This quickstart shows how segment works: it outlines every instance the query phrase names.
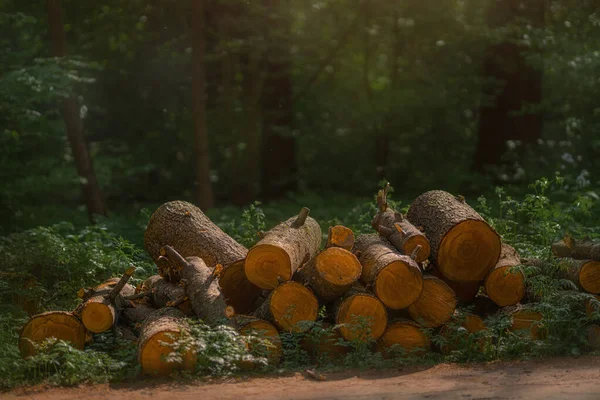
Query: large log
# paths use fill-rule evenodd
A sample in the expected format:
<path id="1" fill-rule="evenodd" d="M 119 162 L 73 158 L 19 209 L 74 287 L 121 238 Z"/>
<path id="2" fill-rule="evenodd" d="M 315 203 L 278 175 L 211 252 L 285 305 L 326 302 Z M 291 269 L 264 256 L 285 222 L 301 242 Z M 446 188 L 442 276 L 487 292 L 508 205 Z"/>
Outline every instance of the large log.
<path id="1" fill-rule="evenodd" d="M 120 310 L 125 306 L 125 302 L 124 297 L 133 295 L 135 292 L 135 288 L 127 283 L 129 279 L 135 271 L 135 267 L 130 267 L 119 281 L 112 279 L 94 288 L 85 294 L 86 301 L 81 304 L 75 311 L 80 317 L 83 324 L 90 332 L 97 333 L 102 333 L 114 327 L 118 319 Z"/>
<path id="2" fill-rule="evenodd" d="M 377 234 L 359 235 L 355 244 L 355 250 L 363 267 L 361 281 L 373 290 L 377 297 L 388 307 L 394 309 L 402 309 L 415 302 L 419 297 L 423 288 L 423 280 L 421 271 L 415 261 L 409 256 L 400 254 L 391 244 Z"/>
<path id="3" fill-rule="evenodd" d="M 156 262 L 161 255 L 160 251 L 163 246 L 169 245 L 175 248 L 185 258 L 193 256 L 200 257 L 209 268 L 214 268 L 219 264 L 225 268 L 237 261 L 245 259 L 248 250 L 224 232 L 217 226 L 197 207 L 187 202 L 181 201 L 172 201 L 162 205 L 153 213 L 146 229 L 144 239 L 144 247 L 152 258 Z"/>
<path id="4" fill-rule="evenodd" d="M 455 197 L 445 191 L 433 190 L 425 193 L 418 197 L 410 206 L 407 217 L 415 226 L 422 227 L 431 244 L 431 254 L 432 260 L 439 268 L 441 273 L 449 279 L 456 281 L 479 281 L 483 280 L 491 268 L 495 266 L 499 259 L 501 248 L 500 236 L 481 216 L 466 203 L 462 197 Z"/>
<path id="5" fill-rule="evenodd" d="M 309 212 L 308 208 L 303 208 L 298 215 L 281 223 L 266 233 L 262 239 L 254 246 L 250 250 L 246 259 L 245 266 L 246 275 L 251 282 L 262 289 L 274 289 L 282 282 L 289 281 L 297 269 L 316 255 L 320 248 L 322 235 L 320 227 L 316 220 L 308 216 Z"/>
<path id="6" fill-rule="evenodd" d="M 184 258 L 171 246 L 164 246 L 164 252 L 168 259 L 173 265 L 173 269 L 178 270 L 181 277 L 184 283 L 185 292 L 191 303 L 192 310 L 196 316 L 208 324 L 213 325 L 220 323 L 228 323 L 226 312 L 227 305 L 216 280 L 216 276 L 213 272 L 204 262 L 200 257 L 192 257 Z"/>
<path id="7" fill-rule="evenodd" d="M 423 327 L 432 328 L 438 327 L 446 323 L 453 315 L 456 309 L 457 303 L 457 299 L 453 290 L 445 283 L 441 280 L 433 276 L 423 276 L 423 289 L 421 294 L 417 300 L 412 304 L 407 307 L 411 318 Z"/>
<path id="8" fill-rule="evenodd" d="M 177 370 L 194 371 L 197 359 L 197 354 L 194 346 L 188 346 L 181 348 L 176 348 L 175 343 L 190 336 L 189 327 L 185 321 L 184 315 L 178 308 L 167 307 L 155 311 L 146 318 L 140 330 L 140 335 L 138 345 L 138 358 L 143 372 L 155 376 L 166 376 Z"/>
<path id="9" fill-rule="evenodd" d="M 34 344 L 38 344 L 49 338 L 54 338 L 70 342 L 77 349 L 83 349 L 86 341 L 86 330 L 84 326 L 74 313 L 61 311 L 51 311 L 36 315 L 30 318 L 20 331 L 18 344 L 21 356 L 25 358 L 36 354 L 36 349 Z"/>
<path id="10" fill-rule="evenodd" d="M 394 354 L 394 345 L 399 350 L 401 349 L 405 354 L 417 356 L 426 353 L 431 347 L 430 341 L 423 329 L 415 322 L 408 320 L 399 320 L 390 324 L 381 338 L 377 341 L 377 349 L 384 357 L 388 357 Z"/>
<path id="11" fill-rule="evenodd" d="M 515 305 L 521 301 L 525 295 L 526 290 L 525 275 L 522 269 L 518 267 L 521 263 L 519 255 L 513 247 L 503 244 L 500 258 L 497 264 L 490 271 L 486 277 L 484 283 L 485 292 L 498 306 L 502 307 Z"/>
<path id="12" fill-rule="evenodd" d="M 586 260 L 577 260 L 566 258 L 559 261 L 559 268 L 563 277 L 570 280 L 578 286 L 583 291 L 593 294 L 600 294 L 600 261 Z"/>
<path id="13" fill-rule="evenodd" d="M 262 289 L 250 282 L 247 277 L 244 269 L 245 260 L 240 260 L 224 268 L 223 272 L 219 276 L 219 284 L 222 293 L 228 305 L 233 307 L 237 313 L 243 314 L 252 312 L 254 310 L 253 306 L 255 302 L 261 294 Z"/>
<path id="14" fill-rule="evenodd" d="M 446 283 L 455 293 L 460 304 L 469 304 L 473 302 L 478 294 L 481 286 L 481 282 L 477 281 L 452 281 L 447 278 L 434 266 L 429 270 L 432 275 L 440 279 Z"/>
<path id="15" fill-rule="evenodd" d="M 152 304 L 156 308 L 161 308 L 176 305 L 186 316 L 190 316 L 194 314 L 189 298 L 187 298 L 183 285 L 167 281 L 159 275 L 154 275 L 145 280 L 143 284 L 144 290 L 146 290 Z"/>
<path id="16" fill-rule="evenodd" d="M 232 318 L 234 328 L 244 337 L 251 354 L 262 357 L 266 357 L 270 365 L 278 365 L 282 357 L 282 342 L 277 327 L 267 321 L 252 316 L 235 314 Z"/>
<path id="17" fill-rule="evenodd" d="M 307 322 L 314 322 L 317 318 L 319 307 L 318 301 L 312 291 L 301 284 L 293 281 L 289 281 L 282 284 L 270 292 L 267 298 L 257 309 L 253 315 L 258 318 L 273 323 L 283 330 L 291 332 L 303 332 L 311 327 Z"/>
<path id="18" fill-rule="evenodd" d="M 600 241 L 594 241 L 587 239 L 581 240 L 577 240 L 567 235 L 565 238 L 551 245 L 552 252 L 556 257 L 563 258 L 571 258 L 579 260 L 591 260 L 600 261 Z"/>
<path id="19" fill-rule="evenodd" d="M 329 247 L 322 251 L 302 267 L 298 269 L 294 275 L 294 279 L 311 288 L 322 304 L 327 304 L 339 297 L 349 290 L 356 281 L 360 278 L 362 269 L 361 264 L 354 254 L 347 250 L 337 247 Z"/>
<path id="20" fill-rule="evenodd" d="M 122 312 L 119 318 L 119 323 L 131 329 L 136 336 L 139 336 L 142 326 L 145 320 L 157 310 L 157 309 L 149 305 L 143 304 L 135 304 L 135 302 L 133 307 L 125 308 Z"/>
<path id="21" fill-rule="evenodd" d="M 347 293 L 333 303 L 330 311 L 334 320 L 336 325 L 340 325 L 339 331 L 343 338 L 350 341 L 355 340 L 366 341 L 369 335 L 371 340 L 376 340 L 384 334 L 388 322 L 387 313 L 384 305 L 377 297 L 372 294 L 367 292 L 366 288 L 357 284 L 352 287 Z"/>
<path id="22" fill-rule="evenodd" d="M 378 207 L 378 211 L 372 221 L 371 225 L 380 235 L 384 237 L 399 251 L 403 254 L 408 255 L 412 254 L 419 245 L 420 249 L 415 258 L 416 262 L 420 263 L 428 259 L 430 254 L 430 243 L 426 236 L 401 214 L 388 207 L 387 194 L 389 187 L 389 182 L 384 189 L 379 191 L 377 198 Z"/>

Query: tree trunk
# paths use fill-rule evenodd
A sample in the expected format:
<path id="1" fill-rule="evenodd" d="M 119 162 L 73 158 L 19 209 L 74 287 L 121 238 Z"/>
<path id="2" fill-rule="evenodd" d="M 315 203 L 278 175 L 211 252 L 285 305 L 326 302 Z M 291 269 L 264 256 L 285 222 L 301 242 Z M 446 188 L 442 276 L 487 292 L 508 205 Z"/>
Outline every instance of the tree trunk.
<path id="1" fill-rule="evenodd" d="M 164 279 L 159 275 L 154 275 L 144 281 L 143 285 L 149 296 L 152 304 L 156 308 L 161 308 L 171 306 L 175 306 L 174 304 L 179 303 L 176 307 L 185 315 L 189 316 L 193 315 L 191 304 L 185 293 L 184 287 L 180 284 L 169 282 Z"/>
<path id="2" fill-rule="evenodd" d="M 412 304 L 407 308 L 412 319 L 422 326 L 428 328 L 433 328 L 441 326 L 450 320 L 456 309 L 457 303 L 457 299 L 453 290 L 445 283 L 441 280 L 432 276 L 425 276 L 423 279 L 423 290 L 420 297 Z"/>
<path id="3" fill-rule="evenodd" d="M 107 210 L 97 180 L 90 155 L 85 140 L 83 130 L 83 122 L 80 116 L 75 96 L 71 96 L 64 100 L 63 107 L 63 114 L 67 135 L 73 155 L 77 172 L 82 183 L 82 190 L 90 221 L 94 224 L 94 215 L 107 215 Z M 47 4 L 49 31 L 53 56 L 58 58 L 67 56 L 67 44 L 65 32 L 61 2 L 60 0 L 46 0 Z"/>
<path id="4" fill-rule="evenodd" d="M 392 346 L 397 346 L 396 351 L 402 350 L 404 356 L 407 354 L 414 356 L 422 356 L 430 349 L 431 345 L 429 338 L 418 324 L 409 320 L 399 320 L 390 324 L 381 338 L 377 341 L 377 349 L 386 359 L 396 354 Z"/>
<path id="5" fill-rule="evenodd" d="M 416 226 L 425 233 L 431 244 L 431 259 L 446 278 L 456 281 L 481 281 L 497 263 L 501 252 L 501 239 L 495 230 L 474 210 L 460 196 L 455 197 L 445 191 L 435 190 L 423 194 L 413 201 L 406 217 Z"/>
<path id="6" fill-rule="evenodd" d="M 529 112 L 519 116 L 510 115 L 522 110 L 524 106 L 531 105 L 535 106 L 540 104 L 542 99 L 542 72 L 529 66 L 521 53 L 527 49 L 514 43 L 509 38 L 505 42 L 490 46 L 487 51 L 484 63 L 484 77 L 501 82 L 501 87 L 488 90 L 485 94 L 495 99 L 495 105 L 483 105 L 480 111 L 478 134 L 478 141 L 475 154 L 474 167 L 477 171 L 484 172 L 486 167 L 499 165 L 508 140 L 520 140 L 526 145 L 534 145 L 541 136 L 543 121 L 542 115 Z M 525 18 L 528 24 L 538 28 L 543 27 L 545 8 L 543 0 L 536 0 L 524 3 L 517 0 L 494 1 L 488 13 L 488 22 L 491 28 L 502 28 L 515 23 L 520 18 Z"/>
<path id="7" fill-rule="evenodd" d="M 262 289 L 250 282 L 247 277 L 245 271 L 245 260 L 240 260 L 225 268 L 219 277 L 219 284 L 222 293 L 228 305 L 233 307 L 236 313 L 243 314 L 252 312 L 256 301 L 262 293 Z"/>
<path id="8" fill-rule="evenodd" d="M 500 258 L 497 264 L 488 274 L 484 282 L 484 286 L 486 293 L 498 306 L 502 307 L 515 305 L 521 301 L 525 295 L 526 290 L 525 277 L 523 270 L 519 266 L 521 262 L 519 255 L 514 248 L 502 243 L 502 250 Z"/>
<path id="9" fill-rule="evenodd" d="M 246 315 L 235 315 L 232 319 L 233 325 L 241 335 L 247 337 L 246 340 L 250 353 L 258 357 L 266 357 L 271 365 L 278 365 L 282 357 L 282 342 L 277 328 L 272 324 L 264 320 L 259 319 L 255 317 Z M 261 341 L 268 341 L 266 344 Z"/>
<path id="10" fill-rule="evenodd" d="M 23 327 L 19 335 L 19 348 L 21 356 L 24 358 L 37 354 L 33 343 L 41 343 L 46 339 L 53 337 L 60 340 L 68 341 L 77 349 L 82 350 L 86 341 L 86 337 L 87 331 L 79 319 L 72 312 L 55 311 L 51 311 L 33 316 Z"/>
<path id="11" fill-rule="evenodd" d="M 551 245 L 553 255 L 556 257 L 565 258 L 571 258 L 579 260 L 591 260 L 600 261 L 600 242 L 588 240 L 576 241 L 572 238 L 568 237 Z"/>
<path id="12" fill-rule="evenodd" d="M 144 373 L 155 376 L 166 376 L 177 370 L 194 371 L 197 359 L 197 354 L 194 346 L 180 349 L 174 346 L 176 342 L 190 336 L 189 327 L 185 321 L 183 313 L 176 308 L 166 307 L 156 311 L 146 317 L 142 326 L 138 346 L 138 358 L 142 369 Z"/>
<path id="13" fill-rule="evenodd" d="M 246 275 L 251 282 L 262 289 L 274 289 L 282 282 L 289 281 L 297 269 L 316 255 L 320 248 L 322 236 L 320 227 L 316 220 L 308 216 L 309 212 L 308 208 L 303 208 L 297 217 L 293 217 L 281 223 L 266 233 L 263 238 L 254 246 L 250 250 L 246 259 L 245 266 Z"/>
<path id="14" fill-rule="evenodd" d="M 205 29 L 204 0 L 192 0 L 192 43 L 193 47 L 192 68 L 192 85 L 193 97 L 194 127 L 194 147 L 196 160 L 195 173 L 196 183 L 196 199 L 200 207 L 205 210 L 213 207 L 214 201 L 212 183 L 210 177 L 210 152 L 206 121 L 205 72 Z"/>
<path id="15" fill-rule="evenodd" d="M 263 304 L 254 312 L 254 316 L 260 319 L 273 323 L 283 330 L 293 332 L 305 332 L 310 326 L 305 322 L 314 322 L 318 316 L 319 306 L 316 296 L 310 290 L 298 282 L 284 282 L 271 292 Z"/>
<path id="16" fill-rule="evenodd" d="M 376 296 L 388 307 L 394 309 L 401 309 L 407 307 L 418 299 L 423 289 L 423 279 L 421 271 L 415 261 L 408 256 L 400 254 L 390 243 L 376 234 L 358 236 L 355 246 L 355 250 L 363 267 L 362 271 L 361 280 L 367 287 L 372 289 Z"/>
<path id="17" fill-rule="evenodd" d="M 248 250 L 238 243 L 219 228 L 197 207 L 189 203 L 181 201 L 173 201 L 164 204 L 157 209 L 151 217 L 145 232 L 144 241 L 144 247 L 156 263 L 161 254 L 160 250 L 164 246 L 169 245 L 173 247 L 184 257 L 196 256 L 202 258 L 210 268 L 215 268 L 218 263 L 225 268 L 232 264 L 245 258 Z"/>
<path id="18" fill-rule="evenodd" d="M 152 314 L 158 310 L 154 307 L 146 304 L 134 304 L 134 307 L 125 308 L 122 312 L 119 319 L 119 323 L 131 329 L 136 336 L 139 336 L 140 332 L 142 326 L 144 321 Z"/>
<path id="19" fill-rule="evenodd" d="M 593 294 L 600 294 L 600 261 L 580 260 L 576 260 L 565 258 L 560 261 L 559 265 L 561 274 L 565 279 L 569 279 L 579 287 L 583 291 Z"/>

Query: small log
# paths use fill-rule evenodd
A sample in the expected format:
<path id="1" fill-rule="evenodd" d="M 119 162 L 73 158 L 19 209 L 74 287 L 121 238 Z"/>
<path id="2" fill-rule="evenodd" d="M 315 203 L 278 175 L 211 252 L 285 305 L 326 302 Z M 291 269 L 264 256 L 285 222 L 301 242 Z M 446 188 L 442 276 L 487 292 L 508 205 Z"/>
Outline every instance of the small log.
<path id="1" fill-rule="evenodd" d="M 394 309 L 402 309 L 415 302 L 421 294 L 423 287 L 423 281 L 422 274 L 416 262 L 408 256 L 400 254 L 389 242 L 375 234 L 358 236 L 355 246 L 355 250 L 359 255 L 359 259 L 363 267 L 361 281 L 368 287 L 372 287 L 375 294 L 387 307 Z"/>
<path id="2" fill-rule="evenodd" d="M 587 344 L 590 349 L 596 350 L 600 349 L 600 325 L 599 325 L 594 324 L 590 325 L 586 328 Z"/>
<path id="3" fill-rule="evenodd" d="M 342 343 L 343 338 L 342 337 L 338 330 L 333 329 L 332 325 L 326 324 L 323 326 L 316 326 L 310 329 L 301 340 L 300 345 L 307 353 L 312 361 L 318 363 L 325 360 L 327 361 L 338 360 L 342 359 L 349 352 L 350 348 Z"/>
<path id="4" fill-rule="evenodd" d="M 38 344 L 51 337 L 69 342 L 77 349 L 82 350 L 85 344 L 87 331 L 84 326 L 75 314 L 71 312 L 57 311 L 50 311 L 31 317 L 21 330 L 19 336 L 19 350 L 22 357 L 25 358 L 36 354 L 34 343 Z"/>
<path id="5" fill-rule="evenodd" d="M 361 264 L 354 254 L 347 250 L 337 247 L 330 247 L 322 251 L 301 268 L 297 270 L 294 276 L 295 280 L 311 288 L 322 304 L 327 304 L 339 297 L 349 290 L 356 281 L 360 278 L 362 270 Z"/>
<path id="6" fill-rule="evenodd" d="M 272 291 L 262 305 L 254 312 L 253 316 L 266 321 L 273 323 L 281 329 L 285 331 L 294 332 L 303 332 L 310 328 L 310 325 L 305 322 L 312 322 L 316 321 L 319 309 L 318 301 L 312 291 L 298 282 L 290 281 L 282 284 Z"/>
<path id="7" fill-rule="evenodd" d="M 578 260 L 591 260 L 600 261 L 600 241 L 593 241 L 588 239 L 580 240 L 576 240 L 568 235 L 563 239 L 551 245 L 551 249 L 554 256 L 561 258 L 570 258 Z"/>
<path id="8" fill-rule="evenodd" d="M 126 283 L 134 272 L 136 268 L 130 267 L 119 281 L 110 280 L 92 289 L 88 294 L 90 297 L 85 302 L 78 306 L 75 312 L 81 317 L 81 321 L 88 330 L 93 333 L 101 333 L 109 330 L 116 324 L 120 311 L 125 305 L 125 300 L 123 297 L 134 295 L 135 291 L 135 287 Z"/>
<path id="9" fill-rule="evenodd" d="M 334 247 L 339 247 L 349 251 L 352 251 L 354 244 L 355 238 L 354 234 L 352 230 L 344 226 L 339 225 L 329 227 L 328 236 L 327 242 L 325 248 Z"/>
<path id="10" fill-rule="evenodd" d="M 181 302 L 176 306 L 187 316 L 195 315 L 192 309 L 191 303 L 187 297 L 183 285 L 169 282 L 164 279 L 159 275 L 154 275 L 147 279 L 143 283 L 145 290 L 147 290 L 153 306 L 156 308 L 161 308 L 169 306 L 175 306 L 174 302 Z"/>
<path id="11" fill-rule="evenodd" d="M 481 286 L 481 282 L 477 281 L 465 281 L 461 282 L 455 281 L 450 280 L 441 273 L 438 268 L 433 267 L 428 271 L 434 276 L 440 279 L 446 283 L 455 293 L 460 304 L 466 305 L 472 303 L 475 299 L 479 292 Z"/>
<path id="12" fill-rule="evenodd" d="M 431 346 L 429 338 L 418 324 L 409 320 L 399 320 L 390 324 L 381 338 L 377 341 L 377 351 L 381 352 L 384 357 L 389 357 L 394 354 L 392 346 L 399 346 L 407 354 L 415 356 L 422 355 L 429 351 Z"/>
<path id="13" fill-rule="evenodd" d="M 534 340 L 543 340 L 546 336 L 546 331 L 543 325 L 543 315 L 539 311 L 535 310 L 534 306 L 528 304 L 524 305 L 519 304 L 519 305 L 503 308 L 500 312 L 507 314 L 510 317 L 511 321 L 510 331 L 517 333 L 517 334 L 529 336 Z"/>
<path id="14" fill-rule="evenodd" d="M 459 348 L 461 343 L 467 343 L 471 335 L 488 329 L 484 321 L 480 316 L 474 314 L 459 312 L 457 311 L 450 321 L 442 326 L 439 333 L 447 342 L 439 347 L 443 354 L 447 354 Z M 478 340 L 477 343 L 473 343 L 474 350 L 483 351 L 485 347 L 485 340 Z"/>
<path id="15" fill-rule="evenodd" d="M 165 246 L 164 251 L 176 270 L 178 270 L 185 283 L 185 292 L 191 303 L 192 309 L 195 315 L 209 325 L 213 325 L 224 322 L 229 322 L 225 313 L 227 306 L 225 300 L 220 290 L 213 271 L 207 266 L 201 258 L 197 257 L 192 257 L 184 258 L 171 246 Z"/>
<path id="16" fill-rule="evenodd" d="M 586 314 L 588 318 L 593 319 L 595 315 L 600 315 L 600 295 L 596 295 L 594 296 L 586 299 L 585 302 L 585 306 Z"/>
<path id="17" fill-rule="evenodd" d="M 343 338 L 350 341 L 354 340 L 365 341 L 368 339 L 375 340 L 379 339 L 385 331 L 388 321 L 387 312 L 383 303 L 375 296 L 367 291 L 365 287 L 357 284 L 352 287 L 347 293 L 333 303 L 330 311 L 334 320 L 337 325 L 341 325 L 339 331 Z"/>
<path id="18" fill-rule="evenodd" d="M 146 318 L 141 328 L 138 346 L 138 358 L 143 372 L 155 376 L 166 376 L 175 371 L 183 370 L 192 372 L 196 366 L 197 356 L 195 348 L 191 347 L 180 349 L 175 348 L 173 344 L 189 335 L 189 327 L 185 321 L 183 313 L 176 308 L 168 307 L 155 311 Z"/>
<path id="19" fill-rule="evenodd" d="M 474 210 L 466 203 L 462 197 L 456 197 L 444 191 L 436 190 L 424 193 L 413 201 L 406 216 L 415 226 L 422 227 L 431 244 L 431 259 L 438 266 L 441 273 L 450 280 L 459 281 L 481 281 L 497 263 L 501 252 L 501 240 L 497 232 Z"/>
<path id="20" fill-rule="evenodd" d="M 258 243 L 250 249 L 245 264 L 245 270 L 247 278 L 258 287 L 265 289 L 274 289 L 282 282 L 289 281 L 297 269 L 316 255 L 320 248 L 321 242 L 321 230 L 317 221 L 308 216 L 308 209 L 303 208 L 297 217 L 293 217 L 281 223 L 266 233 Z"/>
<path id="21" fill-rule="evenodd" d="M 282 354 L 282 342 L 277 327 L 267 321 L 259 319 L 255 317 L 246 315 L 240 315 L 236 314 L 232 318 L 234 328 L 243 336 L 247 337 L 246 342 L 250 353 L 256 356 L 266 357 L 270 365 L 277 365 L 281 362 Z"/>
<path id="22" fill-rule="evenodd" d="M 485 293 L 500 307 L 511 306 L 521 302 L 525 295 L 526 291 L 525 275 L 522 269 L 518 267 L 521 263 L 519 255 L 513 247 L 503 244 L 500 258 L 498 262 L 488 274 L 484 282 Z"/>
<path id="23" fill-rule="evenodd" d="M 432 328 L 441 326 L 447 322 L 455 312 L 457 304 L 457 299 L 453 290 L 445 283 L 441 280 L 433 276 L 423 276 L 423 290 L 418 300 L 408 307 L 411 318 L 423 327 Z"/>
<path id="24" fill-rule="evenodd" d="M 593 294 L 600 294 L 600 261 L 586 260 L 577 260 L 566 258 L 559 261 L 560 272 L 563 278 L 570 280 L 578 286 L 583 291 Z"/>
<path id="25" fill-rule="evenodd" d="M 218 263 L 225 268 L 234 263 L 245 258 L 248 250 L 224 232 L 217 226 L 197 207 L 187 202 L 181 201 L 171 201 L 160 206 L 152 215 L 145 232 L 144 241 L 144 247 L 155 263 L 161 255 L 160 249 L 164 246 L 169 245 L 175 248 L 185 258 L 195 256 L 201 258 L 210 269 L 215 268 Z"/>
<path id="26" fill-rule="evenodd" d="M 403 254 L 408 255 L 413 253 L 417 246 L 422 246 L 415 259 L 416 263 L 420 263 L 428 259 L 430 254 L 430 243 L 426 236 L 401 214 L 388 207 L 387 194 L 389 187 L 389 182 L 384 189 L 379 191 L 377 199 L 378 207 L 378 212 L 373 219 L 371 225 L 380 235 L 384 237 L 399 251 Z"/>
<path id="27" fill-rule="evenodd" d="M 222 293 L 228 305 L 233 307 L 237 313 L 243 314 L 252 312 L 254 309 L 253 305 L 260 296 L 262 291 L 259 287 L 250 282 L 247 277 L 244 268 L 244 259 L 225 267 L 219 278 L 219 284 Z"/>

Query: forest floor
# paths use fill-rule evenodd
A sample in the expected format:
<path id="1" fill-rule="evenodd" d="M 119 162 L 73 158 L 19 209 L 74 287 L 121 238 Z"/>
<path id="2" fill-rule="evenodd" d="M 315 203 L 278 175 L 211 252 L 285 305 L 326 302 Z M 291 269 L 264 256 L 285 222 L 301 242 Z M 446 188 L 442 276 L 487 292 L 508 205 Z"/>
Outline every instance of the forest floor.
<path id="1" fill-rule="evenodd" d="M 275 377 L 219 379 L 207 382 L 160 382 L 145 380 L 133 383 L 92 385 L 73 388 L 51 388 L 40 386 L 19 389 L 0 395 L 2 399 L 21 400 L 31 399 L 42 400 L 113 400 L 122 398 L 130 400 L 145 399 L 159 400 L 224 399 L 248 400 L 289 399 L 342 399 L 346 400 L 373 399 L 460 399 L 468 400 L 499 399 L 600 399 L 600 356 L 582 356 L 538 359 L 530 361 L 497 362 L 477 364 L 441 364 L 430 367 L 407 367 L 399 369 L 360 371 L 352 370 L 327 374 L 325 381 L 318 381 L 308 378 L 304 373 Z"/>

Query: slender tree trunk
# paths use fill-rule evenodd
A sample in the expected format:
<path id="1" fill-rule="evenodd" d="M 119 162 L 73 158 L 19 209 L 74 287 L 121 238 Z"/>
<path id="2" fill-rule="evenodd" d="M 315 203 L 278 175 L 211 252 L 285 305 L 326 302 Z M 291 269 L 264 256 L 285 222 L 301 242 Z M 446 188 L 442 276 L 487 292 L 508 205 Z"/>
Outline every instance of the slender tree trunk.
<path id="1" fill-rule="evenodd" d="M 204 0 L 192 0 L 192 42 L 193 44 L 192 75 L 193 105 L 195 126 L 194 131 L 194 147 L 196 159 L 196 200 L 200 208 L 204 210 L 211 208 L 214 204 L 213 190 L 210 175 L 210 161 L 208 135 L 206 124 L 205 67 L 205 31 Z"/>
<path id="2" fill-rule="evenodd" d="M 79 115 L 79 111 L 76 99 L 73 95 L 63 101 L 63 116 L 67 135 L 72 151 L 77 171 L 82 183 L 82 190 L 90 221 L 94 223 L 94 215 L 100 214 L 106 216 L 107 210 L 97 180 L 90 155 L 85 140 L 83 132 L 83 122 Z M 47 0 L 47 7 L 49 30 L 52 51 L 53 57 L 64 57 L 67 53 L 67 43 L 64 28 L 61 0 Z"/>
<path id="3" fill-rule="evenodd" d="M 526 145 L 534 145 L 541 136 L 543 119 L 541 114 L 528 113 L 518 116 L 511 115 L 527 105 L 538 105 L 542 99 L 542 72 L 527 65 L 522 53 L 525 49 L 512 42 L 507 41 L 488 48 L 484 63 L 484 76 L 499 82 L 500 86 L 488 91 L 486 95 L 494 97 L 494 105 L 481 107 L 478 135 L 478 140 L 474 162 L 474 169 L 483 172 L 487 166 L 499 165 L 508 140 L 520 140 Z M 516 0 L 503 0 L 494 2 L 489 11 L 488 18 L 490 27 L 497 28 L 516 23 L 517 18 L 525 18 L 533 27 L 542 27 L 544 23 L 544 0 L 534 0 L 526 3 Z"/>
<path id="4" fill-rule="evenodd" d="M 267 27 L 270 46 L 267 56 L 265 91 L 263 98 L 263 125 L 261 179 L 261 191 L 263 197 L 269 199 L 279 197 L 290 191 L 297 190 L 298 177 L 297 156 L 296 157 L 297 145 L 296 140 L 291 134 L 293 122 L 292 84 L 291 77 L 291 62 L 289 54 L 288 32 L 289 28 L 286 18 L 282 16 L 269 17 Z M 270 8 L 281 10 L 282 0 L 264 0 L 264 4 Z"/>

